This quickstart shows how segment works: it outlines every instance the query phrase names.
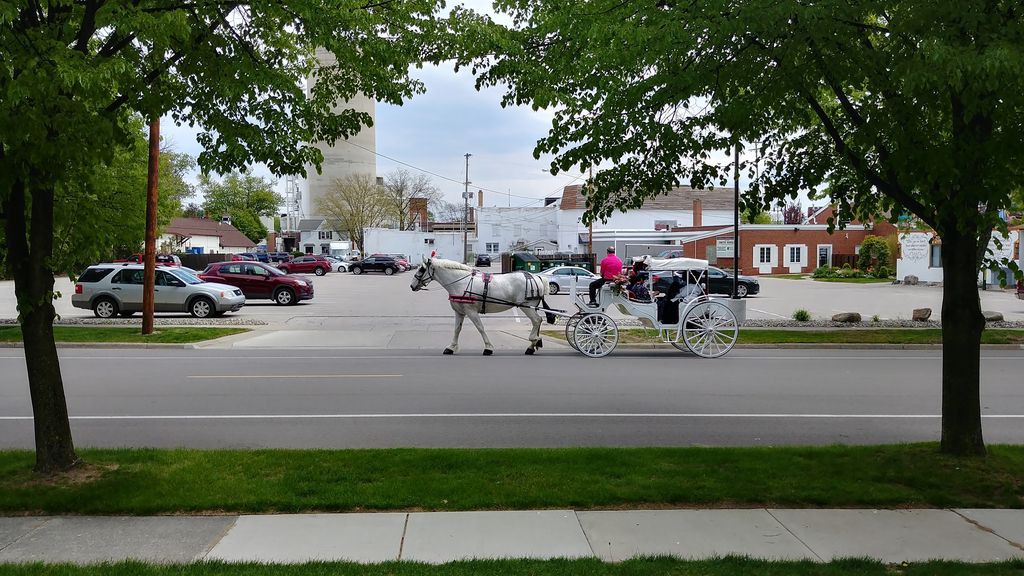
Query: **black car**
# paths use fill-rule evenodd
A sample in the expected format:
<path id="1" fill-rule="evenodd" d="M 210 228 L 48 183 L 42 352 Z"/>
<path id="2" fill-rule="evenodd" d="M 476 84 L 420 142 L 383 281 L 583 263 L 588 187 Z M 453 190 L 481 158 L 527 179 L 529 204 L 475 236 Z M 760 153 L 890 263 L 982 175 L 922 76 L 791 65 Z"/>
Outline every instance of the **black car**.
<path id="1" fill-rule="evenodd" d="M 709 266 L 707 272 L 707 277 L 710 294 L 717 294 L 732 295 L 733 287 L 733 278 L 731 274 L 717 267 Z M 742 298 L 752 295 L 758 294 L 760 289 L 759 282 L 756 278 L 740 275 L 737 289 L 737 295 Z M 654 283 L 654 290 L 665 293 L 672 281 L 672 274 L 668 272 L 655 272 Z"/>
<path id="2" fill-rule="evenodd" d="M 476 256 L 475 266 L 480 267 L 487 267 L 491 266 L 491 259 L 489 255 L 485 254 L 481 254 Z"/>
<path id="3" fill-rule="evenodd" d="M 358 262 L 353 263 L 350 267 L 352 273 L 358 275 L 364 272 L 382 272 L 387 275 L 392 275 L 402 270 L 395 258 L 388 256 L 370 256 Z"/>

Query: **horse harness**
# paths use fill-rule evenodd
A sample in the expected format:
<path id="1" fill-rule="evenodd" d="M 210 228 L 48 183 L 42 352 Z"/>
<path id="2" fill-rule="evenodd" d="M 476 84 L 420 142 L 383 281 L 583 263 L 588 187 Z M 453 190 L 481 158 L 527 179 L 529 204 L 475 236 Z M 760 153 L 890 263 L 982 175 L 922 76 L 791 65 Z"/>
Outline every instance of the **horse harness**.
<path id="1" fill-rule="evenodd" d="M 480 314 L 486 314 L 486 307 L 488 303 L 519 307 L 526 305 L 534 301 L 539 304 L 543 298 L 542 292 L 536 281 L 528 272 L 520 271 L 524 276 L 526 283 L 525 296 L 523 302 L 513 302 L 488 297 L 489 286 L 493 277 L 493 273 L 481 272 L 474 269 L 469 276 L 470 280 L 462 295 L 449 294 L 449 300 L 456 303 L 469 304 L 480 303 Z M 474 292 L 473 289 L 478 273 L 481 277 L 482 287 L 481 292 Z"/>

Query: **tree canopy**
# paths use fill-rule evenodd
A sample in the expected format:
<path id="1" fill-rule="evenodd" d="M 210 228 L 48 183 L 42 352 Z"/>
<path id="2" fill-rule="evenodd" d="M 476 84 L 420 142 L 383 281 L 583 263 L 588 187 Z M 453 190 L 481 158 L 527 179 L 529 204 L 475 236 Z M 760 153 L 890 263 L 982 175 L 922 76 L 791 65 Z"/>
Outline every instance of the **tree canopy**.
<path id="1" fill-rule="evenodd" d="M 368 253 L 365 243 L 366 229 L 382 225 L 392 214 L 387 194 L 372 176 L 364 174 L 350 174 L 335 181 L 330 189 L 321 197 L 317 199 L 319 213 L 325 216 L 332 229 L 346 233 L 364 255 Z"/>
<path id="2" fill-rule="evenodd" d="M 388 217 L 399 230 L 411 230 L 417 222 L 411 213 L 413 199 L 421 199 L 429 206 L 436 206 L 443 198 L 440 191 L 426 174 L 413 174 L 403 169 L 399 169 L 384 176 L 383 196 L 387 204 Z"/>
<path id="3" fill-rule="evenodd" d="M 38 471 L 54 471 L 76 463 L 57 355 L 52 339 L 55 212 L 60 194 L 78 195 L 72 183 L 103 165 L 111 165 L 119 151 L 136 137 L 138 117 L 148 120 L 165 117 L 200 128 L 198 165 L 206 172 L 225 173 L 256 163 L 265 163 L 274 174 L 303 174 L 306 166 L 319 167 L 322 157 L 316 143 L 334 144 L 372 121 L 368 115 L 349 109 L 334 111 L 335 103 L 363 94 L 380 102 L 398 104 L 424 89 L 422 83 L 409 77 L 409 66 L 434 57 L 446 37 L 447 24 L 436 17 L 442 0 L 401 0 L 381 2 L 307 0 L 231 2 L 200 0 L 187 2 L 90 0 L 81 2 L 0 2 L 0 188 L 0 205 L 7 246 L 6 266 L 15 279 L 33 405 Z M 320 47 L 335 56 L 330 63 L 319 67 L 314 52 Z M 306 94 L 305 80 L 315 73 L 316 81 Z"/>
<path id="4" fill-rule="evenodd" d="M 677 0 L 498 0 L 495 9 L 510 16 L 511 26 L 498 25 L 488 18 L 459 12 L 473 21 L 460 62 L 479 72 L 478 86 L 507 85 L 503 104 L 526 104 L 553 111 L 552 130 L 538 142 L 534 155 L 554 154 L 553 172 L 608 164 L 585 189 L 587 219 L 606 217 L 615 209 L 639 208 L 645 200 L 684 182 L 699 188 L 731 180 L 731 149 L 738 146 L 751 150 L 740 167 L 751 183 L 743 204 L 765 208 L 775 201 L 828 185 L 840 222 L 868 216 L 914 214 L 942 235 L 944 276 L 943 450 L 959 453 L 983 453 L 978 382 L 980 333 L 984 325 L 976 284 L 979 264 L 992 230 L 1006 225 L 997 217 L 1024 178 L 1024 51 L 1024 20 L 1019 2 L 1008 0 L 766 0 L 681 2 Z"/>
<path id="5" fill-rule="evenodd" d="M 229 174 L 222 180 L 218 180 L 209 175 L 200 175 L 198 190 L 204 196 L 203 211 L 207 217 L 217 219 L 225 215 L 230 216 L 233 225 L 250 239 L 257 243 L 265 239 L 268 231 L 259 218 L 276 216 L 285 199 L 274 190 L 275 183 L 269 179 L 241 173 L 236 171 Z"/>

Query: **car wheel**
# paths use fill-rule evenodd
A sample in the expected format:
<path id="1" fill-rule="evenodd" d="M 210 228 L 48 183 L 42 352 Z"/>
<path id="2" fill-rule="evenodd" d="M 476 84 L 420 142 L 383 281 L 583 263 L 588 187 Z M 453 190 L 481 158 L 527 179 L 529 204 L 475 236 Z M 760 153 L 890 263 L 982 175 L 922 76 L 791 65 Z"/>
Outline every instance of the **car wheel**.
<path id="1" fill-rule="evenodd" d="M 318 267 L 314 269 L 314 271 L 315 275 L 320 276 L 321 276 L 325 275 L 326 271 L 323 267 Z"/>
<path id="2" fill-rule="evenodd" d="M 119 313 L 118 306 L 115 300 L 108 297 L 104 297 L 96 300 L 93 305 L 93 310 L 96 317 L 105 319 L 114 317 Z"/>
<path id="3" fill-rule="evenodd" d="M 549 284 L 549 293 L 550 295 L 554 295 L 558 294 L 559 290 L 559 285 L 556 283 L 552 282 L 550 283 Z"/>
<path id="4" fill-rule="evenodd" d="M 192 301 L 189 307 L 189 311 L 191 315 L 197 318 L 204 318 L 211 317 L 215 311 L 214 303 L 209 298 L 201 297 Z"/>
<path id="5" fill-rule="evenodd" d="M 395 273 L 395 269 L 391 268 L 386 268 L 384 271 L 385 274 L 391 276 L 389 275 L 393 275 Z"/>
<path id="6" fill-rule="evenodd" d="M 289 272 L 288 268 L 284 266 L 280 266 L 278 267 L 280 271 L 286 274 L 290 273 Z"/>
<path id="7" fill-rule="evenodd" d="M 742 283 L 739 283 L 736 288 L 736 294 L 738 298 L 745 298 L 748 293 L 748 289 L 746 285 Z"/>
<path id="8" fill-rule="evenodd" d="M 126 318 L 131 317 L 134 315 L 134 311 L 121 311 L 118 313 L 120 317 Z"/>
<path id="9" fill-rule="evenodd" d="M 362 268 L 358 266 L 352 268 L 352 273 L 356 275 L 358 275 L 362 273 Z"/>
<path id="10" fill-rule="evenodd" d="M 288 305 L 295 304 L 296 300 L 294 292 L 287 288 L 279 288 L 274 294 L 274 301 L 280 305 Z"/>

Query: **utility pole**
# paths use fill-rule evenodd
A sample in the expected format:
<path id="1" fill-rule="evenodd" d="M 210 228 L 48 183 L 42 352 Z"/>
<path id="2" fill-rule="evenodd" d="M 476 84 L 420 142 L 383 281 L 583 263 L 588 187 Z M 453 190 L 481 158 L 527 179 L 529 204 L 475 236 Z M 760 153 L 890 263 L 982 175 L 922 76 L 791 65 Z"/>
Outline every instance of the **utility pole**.
<path id="1" fill-rule="evenodd" d="M 733 250 L 733 280 L 732 299 L 738 299 L 739 251 L 739 146 L 739 142 L 735 143 L 734 158 L 734 227 Z"/>
<path id="2" fill-rule="evenodd" d="M 155 239 L 157 212 L 159 157 L 159 143 L 160 121 L 158 116 L 149 124 L 149 145 L 147 191 L 146 224 L 145 238 L 143 310 L 142 335 L 148 335 L 153 333 L 155 302 Z"/>
<path id="3" fill-rule="evenodd" d="M 469 178 L 469 159 L 472 155 L 466 152 L 465 157 L 466 161 L 464 189 L 463 197 L 464 201 L 463 230 L 463 243 L 464 253 L 463 257 L 464 263 L 468 263 L 468 205 L 469 195 L 468 187 L 470 183 Z"/>
<path id="4" fill-rule="evenodd" d="M 593 256 L 594 260 L 595 268 L 596 271 L 596 255 L 594 255 L 593 246 L 593 220 L 592 218 L 588 225 L 588 253 Z M 588 182 L 592 185 L 593 175 L 593 168 L 591 165 L 589 168 L 589 173 Z"/>

